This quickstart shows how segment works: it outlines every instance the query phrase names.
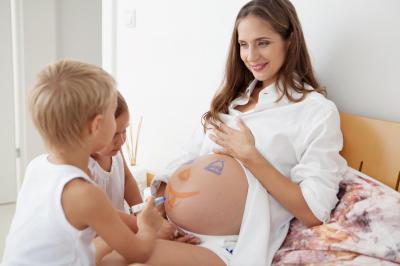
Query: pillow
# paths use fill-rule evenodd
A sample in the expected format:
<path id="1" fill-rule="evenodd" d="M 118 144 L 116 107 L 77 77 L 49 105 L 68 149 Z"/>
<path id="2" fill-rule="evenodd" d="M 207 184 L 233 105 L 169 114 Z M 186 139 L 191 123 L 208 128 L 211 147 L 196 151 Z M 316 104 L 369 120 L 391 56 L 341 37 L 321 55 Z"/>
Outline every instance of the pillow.
<path id="1" fill-rule="evenodd" d="M 273 265 L 290 264 L 307 264 L 316 263 L 350 265 L 391 265 L 395 263 L 400 263 L 400 194 L 387 186 L 353 169 L 349 168 L 340 184 L 340 189 L 338 195 L 339 201 L 327 223 L 307 229 L 301 222 L 296 219 L 292 220 L 289 232 L 283 244 L 274 257 Z"/>

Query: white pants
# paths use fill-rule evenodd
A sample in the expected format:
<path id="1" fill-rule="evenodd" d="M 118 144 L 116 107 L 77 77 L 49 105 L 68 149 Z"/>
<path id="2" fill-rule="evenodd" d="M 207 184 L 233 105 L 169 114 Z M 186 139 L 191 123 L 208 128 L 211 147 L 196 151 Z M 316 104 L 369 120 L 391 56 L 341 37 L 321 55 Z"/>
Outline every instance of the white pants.
<path id="1" fill-rule="evenodd" d="M 237 241 L 239 235 L 220 235 L 222 236 L 214 235 L 203 235 L 194 233 L 184 229 L 180 228 L 180 230 L 197 237 L 201 240 L 200 246 L 208 249 L 215 253 L 226 265 L 229 265 L 230 260 L 234 251 Z"/>

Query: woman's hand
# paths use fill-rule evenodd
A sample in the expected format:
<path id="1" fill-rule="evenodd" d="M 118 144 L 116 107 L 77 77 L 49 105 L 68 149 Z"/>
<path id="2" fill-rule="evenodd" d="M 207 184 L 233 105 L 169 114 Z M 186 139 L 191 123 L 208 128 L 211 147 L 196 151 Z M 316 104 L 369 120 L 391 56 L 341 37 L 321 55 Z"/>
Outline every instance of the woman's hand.
<path id="1" fill-rule="evenodd" d="M 157 233 L 157 238 L 161 239 L 170 240 L 174 239 L 174 234 L 176 230 L 176 226 L 175 226 L 168 221 L 169 220 L 164 219 L 162 224 L 160 228 Z"/>
<path id="2" fill-rule="evenodd" d="M 257 152 L 255 145 L 255 140 L 253 135 L 250 129 L 244 124 L 242 120 L 237 119 L 237 123 L 239 130 L 231 128 L 222 123 L 216 128 L 213 131 L 214 134 L 210 134 L 210 139 L 222 147 L 222 149 L 214 150 L 214 152 L 219 154 L 223 154 L 234 157 L 243 162 L 249 158 L 251 158 L 254 153 Z"/>
<path id="3" fill-rule="evenodd" d="M 157 237 L 161 239 L 170 240 L 185 243 L 192 244 L 196 245 L 201 243 L 200 239 L 194 235 L 188 234 L 185 232 L 181 230 L 176 226 L 167 220 L 164 220 L 162 225 L 158 232 L 157 233 Z"/>

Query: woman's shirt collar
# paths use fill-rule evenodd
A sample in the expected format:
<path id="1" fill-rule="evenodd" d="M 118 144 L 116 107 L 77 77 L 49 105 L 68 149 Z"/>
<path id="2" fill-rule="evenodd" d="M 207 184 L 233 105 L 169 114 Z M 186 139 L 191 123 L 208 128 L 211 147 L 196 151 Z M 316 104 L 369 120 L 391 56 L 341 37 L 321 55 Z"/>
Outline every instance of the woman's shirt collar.
<path id="1" fill-rule="evenodd" d="M 258 102 L 253 110 L 263 109 L 276 107 L 276 105 L 281 105 L 288 102 L 284 96 L 280 101 L 276 101 L 281 97 L 281 93 L 276 87 L 274 82 L 260 91 L 259 94 Z M 247 104 L 249 100 L 251 95 L 259 81 L 254 79 L 249 85 L 245 91 L 244 94 L 235 99 L 229 104 L 229 109 L 230 113 L 241 112 L 235 109 L 239 105 L 243 105 Z"/>

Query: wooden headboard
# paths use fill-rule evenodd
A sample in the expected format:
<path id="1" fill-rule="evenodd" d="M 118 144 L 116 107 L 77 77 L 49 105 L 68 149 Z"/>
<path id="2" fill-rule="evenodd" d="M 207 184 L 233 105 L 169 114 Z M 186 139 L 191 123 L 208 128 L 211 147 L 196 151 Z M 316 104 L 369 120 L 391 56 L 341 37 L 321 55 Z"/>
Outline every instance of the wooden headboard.
<path id="1" fill-rule="evenodd" d="M 341 127 L 344 138 L 344 147 L 340 154 L 347 160 L 349 166 L 366 174 L 399 191 L 400 173 L 400 123 L 378 120 L 364 117 L 341 113 Z"/>

